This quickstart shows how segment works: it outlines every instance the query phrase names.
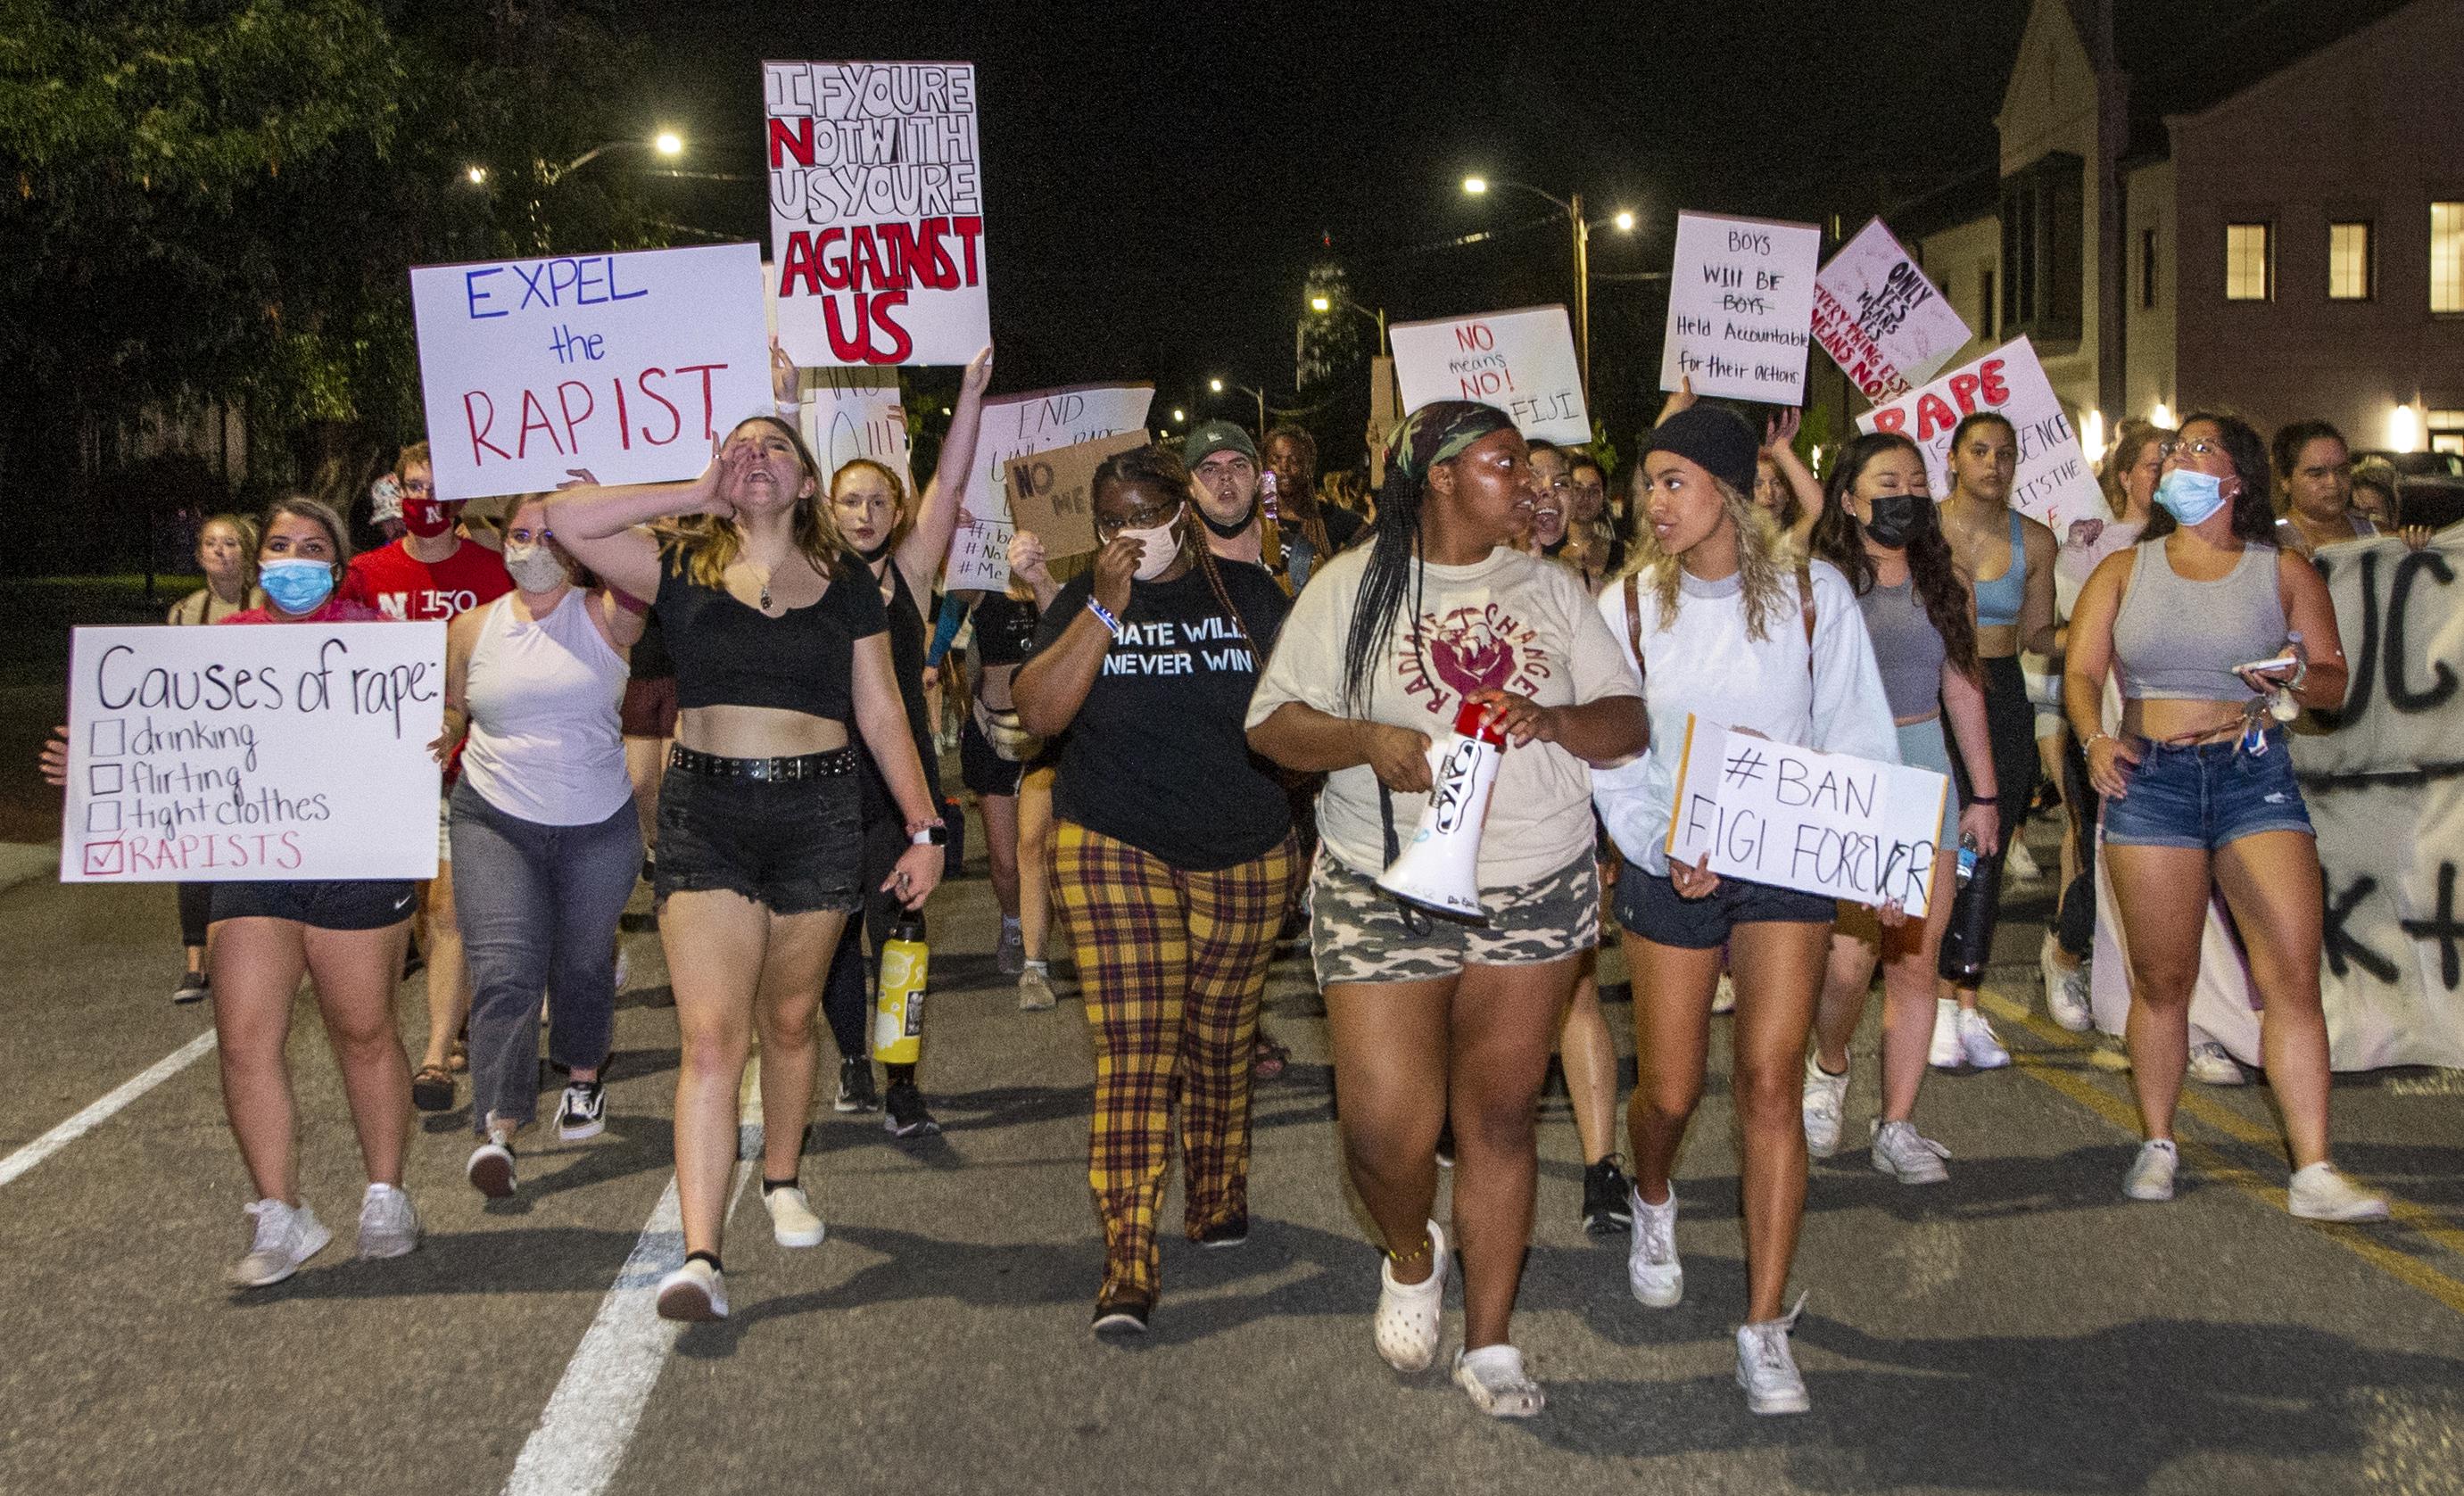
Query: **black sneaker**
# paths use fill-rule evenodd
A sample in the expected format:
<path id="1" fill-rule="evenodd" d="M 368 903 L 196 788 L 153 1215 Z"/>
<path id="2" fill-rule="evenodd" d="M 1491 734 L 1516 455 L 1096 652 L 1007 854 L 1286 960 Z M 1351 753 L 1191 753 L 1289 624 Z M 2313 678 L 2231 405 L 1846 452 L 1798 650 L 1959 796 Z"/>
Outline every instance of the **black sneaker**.
<path id="1" fill-rule="evenodd" d="M 209 976 L 201 970 L 190 970 L 186 973 L 173 993 L 171 1001 L 178 1004 L 193 1003 L 204 1000 L 209 995 L 210 987 Z"/>
<path id="2" fill-rule="evenodd" d="M 935 1134 L 941 1132 L 941 1127 L 929 1111 L 919 1089 L 912 1080 L 898 1080 L 889 1087 L 886 1095 L 886 1130 L 892 1135 L 899 1138 Z"/>
<path id="3" fill-rule="evenodd" d="M 864 1055 L 842 1059 L 839 1087 L 834 1108 L 839 1113 L 849 1113 L 878 1110 L 880 1103 L 869 1058 Z"/>
<path id="4" fill-rule="evenodd" d="M 1623 1173 L 1618 1155 L 1613 1154 L 1586 1167 L 1580 1222 L 1587 1233 L 1605 1236 L 1631 1229 L 1630 1180 Z"/>
<path id="5" fill-rule="evenodd" d="M 593 1081 L 574 1081 L 564 1087 L 556 1119 L 560 1137 L 565 1141 L 580 1141 L 598 1135 L 605 1131 L 605 1094 L 603 1082 Z"/>
<path id="6" fill-rule="evenodd" d="M 1246 1217 L 1243 1216 L 1221 1221 L 1203 1229 L 1196 1239 L 1196 1244 L 1205 1248 L 1228 1248 L 1243 1244 L 1248 1238 L 1249 1226 Z"/>
<path id="7" fill-rule="evenodd" d="M 1116 1335 L 1147 1333 L 1154 1308 L 1154 1299 L 1126 1295 L 1100 1299 L 1095 1307 L 1092 1323 L 1093 1332 L 1100 1337 Z"/>

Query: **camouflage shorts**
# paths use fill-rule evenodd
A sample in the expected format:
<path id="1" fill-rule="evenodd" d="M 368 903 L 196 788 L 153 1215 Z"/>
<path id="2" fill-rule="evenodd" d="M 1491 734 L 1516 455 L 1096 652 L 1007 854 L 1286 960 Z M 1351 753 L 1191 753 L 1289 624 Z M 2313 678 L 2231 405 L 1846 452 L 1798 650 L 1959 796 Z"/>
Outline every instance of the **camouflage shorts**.
<path id="1" fill-rule="evenodd" d="M 1445 978 L 1459 973 L 1466 964 L 1519 965 L 1559 959 L 1595 947 L 1598 938 L 1600 892 L 1596 869 L 1589 847 L 1560 870 L 1531 883 L 1481 891 L 1489 922 L 1484 927 L 1433 916 L 1424 919 L 1425 934 L 1408 929 L 1397 901 L 1321 847 L 1308 887 L 1313 965 L 1319 984 L 1391 982 Z"/>

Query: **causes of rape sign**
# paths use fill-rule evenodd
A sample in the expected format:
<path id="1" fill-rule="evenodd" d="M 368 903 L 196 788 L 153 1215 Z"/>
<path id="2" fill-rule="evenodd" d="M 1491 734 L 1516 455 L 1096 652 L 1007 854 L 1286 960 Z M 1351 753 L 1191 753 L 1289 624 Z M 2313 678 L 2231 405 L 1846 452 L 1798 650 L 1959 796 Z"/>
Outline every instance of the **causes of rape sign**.
<path id="1" fill-rule="evenodd" d="M 1550 305 L 1463 318 L 1397 323 L 1390 329 L 1394 370 L 1403 410 L 1410 411 L 1440 400 L 1477 401 L 1505 409 L 1525 438 L 1572 445 L 1588 444 L 1592 434 L 1568 314 L 1563 306 Z"/>
<path id="2" fill-rule="evenodd" d="M 2017 462 L 2010 496 L 2012 506 L 2047 525 L 2058 538 L 2075 518 L 2103 518 L 2108 512 L 2090 465 L 2029 341 L 2023 336 L 1904 396 L 1857 417 L 1860 430 L 1901 432 L 1916 442 L 1926 462 L 1933 494 L 1939 498 L 1950 493 L 1948 466 L 1952 437 L 1966 416 L 1987 410 L 2009 420 L 2017 437 Z"/>
<path id="3" fill-rule="evenodd" d="M 1895 399 L 1926 378 L 1970 339 L 1970 331 L 1879 217 L 1845 244 L 1815 278 L 1813 337 L 1869 401 Z"/>
<path id="4" fill-rule="evenodd" d="M 770 61 L 763 63 L 767 167 L 781 340 L 799 365 L 962 364 L 990 341 L 975 68 L 967 63 Z"/>
<path id="5" fill-rule="evenodd" d="M 708 465 L 714 440 L 741 419 L 772 410 L 758 245 L 742 244 L 415 268 L 410 273 L 426 416 L 439 497 L 460 499 L 550 490 L 579 468 L 610 484 L 692 478 Z"/>
<path id="6" fill-rule="evenodd" d="M 436 872 L 438 768 L 427 750 L 441 729 L 446 625 L 432 622 L 283 625 L 206 628 L 86 627 L 72 632 L 69 701 L 69 776 L 59 869 L 63 882 L 99 882 L 430 878 Z"/>

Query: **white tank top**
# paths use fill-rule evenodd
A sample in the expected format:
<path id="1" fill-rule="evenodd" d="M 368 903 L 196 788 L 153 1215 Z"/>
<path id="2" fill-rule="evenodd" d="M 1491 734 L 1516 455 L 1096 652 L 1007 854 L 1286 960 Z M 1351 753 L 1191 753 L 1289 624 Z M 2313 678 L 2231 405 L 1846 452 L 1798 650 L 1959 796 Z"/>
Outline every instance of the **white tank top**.
<path id="1" fill-rule="evenodd" d="M 618 711 L 628 672 L 626 659 L 605 642 L 588 615 L 586 593 L 573 587 L 546 617 L 523 623 L 515 612 L 511 593 L 490 604 L 468 664 L 465 696 L 470 721 L 461 771 L 475 791 L 498 811 L 524 821 L 547 825 L 586 825 L 605 821 L 625 805 L 630 795 Z"/>

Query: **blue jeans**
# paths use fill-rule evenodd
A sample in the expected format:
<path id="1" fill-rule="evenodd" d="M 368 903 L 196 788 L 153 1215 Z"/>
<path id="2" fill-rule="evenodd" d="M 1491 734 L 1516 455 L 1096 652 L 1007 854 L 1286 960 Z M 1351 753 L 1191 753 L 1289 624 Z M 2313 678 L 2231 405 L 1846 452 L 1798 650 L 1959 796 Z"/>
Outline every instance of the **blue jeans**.
<path id="1" fill-rule="evenodd" d="M 2126 795 L 2104 803 L 2104 834 L 2108 846 L 2162 846 L 2212 851 L 2237 839 L 2268 831 L 2287 830 L 2315 835 L 2296 775 L 2287 734 L 2278 727 L 2266 732 L 2264 753 L 2245 751 L 2239 737 L 2221 743 L 2169 747 L 2143 740 L 2141 763 L 2126 770 Z"/>
<path id="2" fill-rule="evenodd" d="M 491 1116 L 517 1128 L 535 1120 L 538 1090 L 538 1018 L 542 989 L 549 996 L 551 1058 L 571 1069 L 602 1067 L 612 1044 L 615 938 L 618 921 L 640 869 L 643 851 L 636 810 L 630 796 L 615 814 L 595 825 L 559 826 L 527 822 L 495 809 L 465 781 L 452 791 L 451 826 L 459 918 L 473 982 L 470 1044 L 473 1133 L 485 1133 Z"/>

